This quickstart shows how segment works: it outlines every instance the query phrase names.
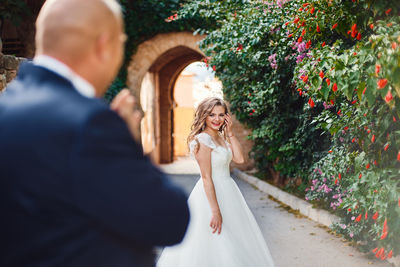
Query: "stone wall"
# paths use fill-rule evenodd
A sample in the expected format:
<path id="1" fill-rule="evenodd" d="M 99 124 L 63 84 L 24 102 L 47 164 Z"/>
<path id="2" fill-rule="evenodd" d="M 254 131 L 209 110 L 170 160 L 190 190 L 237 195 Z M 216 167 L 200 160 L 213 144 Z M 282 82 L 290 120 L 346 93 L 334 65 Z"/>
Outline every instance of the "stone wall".
<path id="1" fill-rule="evenodd" d="M 26 59 L 22 58 L 19 58 L 14 56 L 8 55 L 3 55 L 0 51 L 0 92 L 4 91 L 8 83 L 12 81 L 16 76 L 20 63 L 24 60 Z"/>

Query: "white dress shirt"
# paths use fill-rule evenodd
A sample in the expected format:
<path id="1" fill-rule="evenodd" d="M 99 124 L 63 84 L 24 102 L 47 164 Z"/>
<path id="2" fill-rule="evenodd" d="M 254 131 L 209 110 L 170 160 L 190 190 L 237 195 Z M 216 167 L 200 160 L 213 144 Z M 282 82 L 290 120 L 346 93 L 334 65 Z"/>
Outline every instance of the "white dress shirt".
<path id="1" fill-rule="evenodd" d="M 95 90 L 92 84 L 91 84 L 86 80 L 77 74 L 66 65 L 60 61 L 52 57 L 44 55 L 41 55 L 34 57 L 33 62 L 35 65 L 43 67 L 65 78 L 71 82 L 77 91 L 81 94 L 86 97 L 91 98 L 95 96 Z"/>

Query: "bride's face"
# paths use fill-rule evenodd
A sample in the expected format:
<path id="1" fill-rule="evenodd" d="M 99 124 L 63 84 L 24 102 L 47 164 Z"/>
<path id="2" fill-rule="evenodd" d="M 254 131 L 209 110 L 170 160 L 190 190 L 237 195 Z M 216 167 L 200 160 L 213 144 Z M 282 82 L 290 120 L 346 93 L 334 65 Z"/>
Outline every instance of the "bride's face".
<path id="1" fill-rule="evenodd" d="M 224 124 L 225 118 L 225 110 L 223 106 L 216 105 L 212 110 L 211 113 L 207 116 L 206 121 L 206 126 L 211 129 L 214 130 L 218 131 L 220 127 Z"/>

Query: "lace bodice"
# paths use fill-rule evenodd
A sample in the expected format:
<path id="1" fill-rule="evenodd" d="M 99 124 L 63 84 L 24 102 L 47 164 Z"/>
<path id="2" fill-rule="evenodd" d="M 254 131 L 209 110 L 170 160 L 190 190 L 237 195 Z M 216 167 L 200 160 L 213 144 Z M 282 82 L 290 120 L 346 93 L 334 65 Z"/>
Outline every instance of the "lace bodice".
<path id="1" fill-rule="evenodd" d="M 212 175 L 213 179 L 216 179 L 216 177 L 230 177 L 229 166 L 230 162 L 232 159 L 232 152 L 229 144 L 225 141 L 227 148 L 215 144 L 209 134 L 203 132 L 195 136 L 195 139 L 190 142 L 189 147 L 191 156 L 194 157 L 194 151 L 196 151 L 196 147 L 198 144 L 196 140 L 201 143 L 212 149 L 211 155 L 211 159 Z"/>

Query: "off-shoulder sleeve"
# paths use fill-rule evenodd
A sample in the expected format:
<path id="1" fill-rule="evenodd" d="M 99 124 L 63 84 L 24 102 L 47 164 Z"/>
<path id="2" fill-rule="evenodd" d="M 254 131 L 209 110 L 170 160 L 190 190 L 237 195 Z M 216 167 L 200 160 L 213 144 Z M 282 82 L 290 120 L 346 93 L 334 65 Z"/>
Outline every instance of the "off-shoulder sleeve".
<path id="1" fill-rule="evenodd" d="M 216 146 L 212 140 L 210 135 L 209 135 L 205 133 L 201 133 L 197 135 L 196 135 L 194 139 L 189 143 L 190 155 L 193 156 L 195 151 L 196 151 L 198 143 L 201 143 L 212 149 L 215 149 L 216 147 Z"/>

